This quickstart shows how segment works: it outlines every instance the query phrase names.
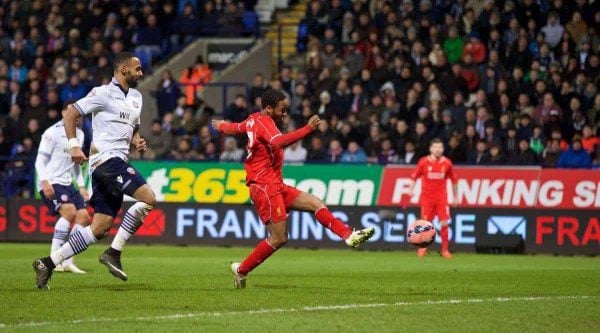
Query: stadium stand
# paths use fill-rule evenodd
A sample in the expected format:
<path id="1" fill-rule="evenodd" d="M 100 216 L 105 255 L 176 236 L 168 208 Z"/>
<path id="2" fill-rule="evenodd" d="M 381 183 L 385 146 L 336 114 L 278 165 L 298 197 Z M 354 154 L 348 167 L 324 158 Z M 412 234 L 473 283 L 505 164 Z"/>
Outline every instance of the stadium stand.
<path id="1" fill-rule="evenodd" d="M 152 73 L 152 66 L 167 59 L 198 37 L 207 36 L 227 37 L 240 36 L 257 36 L 260 32 L 258 19 L 252 14 L 256 1 L 212 1 L 186 0 L 164 1 L 155 0 L 141 1 L 118 1 L 112 0 L 90 1 L 81 0 L 71 1 L 37 1 L 3 1 L 0 13 L 0 195 L 28 197 L 32 195 L 34 174 L 33 161 L 41 134 L 52 123 L 60 119 L 60 111 L 64 105 L 86 95 L 92 87 L 109 81 L 112 75 L 112 59 L 116 53 L 125 50 L 133 50 L 143 63 L 144 73 Z M 179 84 L 166 72 L 155 94 L 160 103 L 160 115 L 173 111 L 181 94 Z M 172 147 L 162 147 L 155 156 L 161 158 L 167 156 Z M 84 123 L 84 129 L 91 138 L 89 120 Z"/>
<path id="2" fill-rule="evenodd" d="M 356 162 L 365 160 L 371 163 L 411 163 L 426 153 L 428 141 L 435 136 L 445 140 L 448 154 L 459 164 L 490 165 L 541 165 L 545 167 L 589 167 L 599 165 L 597 128 L 600 122 L 599 65 L 600 39 L 597 28 L 600 22 L 599 2 L 578 1 L 433 1 L 425 0 L 369 1 L 313 0 L 307 3 L 306 18 L 298 25 L 298 52 L 304 56 L 304 66 L 296 66 L 290 79 L 290 68 L 283 66 L 272 86 L 281 86 L 291 98 L 291 117 L 294 123 L 303 124 L 313 112 L 328 120 L 319 133 L 304 142 L 308 162 Z M 257 81 L 252 90 L 260 91 L 265 85 Z M 319 151 L 311 151 L 314 143 Z M 344 150 L 339 155 L 339 143 Z M 327 155 L 324 147 L 331 147 Z"/>

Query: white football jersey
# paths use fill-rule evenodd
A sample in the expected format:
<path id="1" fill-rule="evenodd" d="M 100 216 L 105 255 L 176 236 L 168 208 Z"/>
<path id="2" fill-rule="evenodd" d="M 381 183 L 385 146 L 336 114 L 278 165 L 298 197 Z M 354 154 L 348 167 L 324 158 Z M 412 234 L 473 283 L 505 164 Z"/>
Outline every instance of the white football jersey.
<path id="1" fill-rule="evenodd" d="M 110 158 L 117 157 L 128 163 L 128 155 L 133 134 L 136 127 L 140 125 L 140 115 L 142 108 L 142 94 L 131 87 L 126 94 L 114 76 L 109 84 L 93 88 L 87 96 L 77 101 L 74 106 L 82 116 L 92 113 L 92 142 L 90 152 L 90 174 L 98 166 Z"/>
<path id="2" fill-rule="evenodd" d="M 41 140 L 38 150 L 38 157 L 36 160 L 36 165 L 39 161 L 42 163 L 43 171 L 38 168 L 37 190 L 41 191 L 41 184 L 42 176 L 52 184 L 57 184 L 67 186 L 73 183 L 73 176 L 79 179 L 80 170 L 80 166 L 75 164 L 71 159 L 70 151 L 68 145 L 68 139 L 66 135 L 63 121 L 61 120 L 47 129 L 43 134 Z M 83 146 L 84 140 L 84 133 L 81 129 L 77 128 L 76 135 L 81 146 Z M 81 182 L 79 186 L 85 186 Z"/>

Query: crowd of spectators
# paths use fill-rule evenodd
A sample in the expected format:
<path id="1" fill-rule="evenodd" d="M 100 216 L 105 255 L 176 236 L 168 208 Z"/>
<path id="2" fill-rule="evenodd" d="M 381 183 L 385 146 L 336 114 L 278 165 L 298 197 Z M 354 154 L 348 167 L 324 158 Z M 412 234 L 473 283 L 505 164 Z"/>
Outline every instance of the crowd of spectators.
<path id="1" fill-rule="evenodd" d="M 310 33 L 305 46 L 306 67 L 297 69 L 292 80 L 289 67 L 284 67 L 270 86 L 281 87 L 290 97 L 292 126 L 302 126 L 314 112 L 326 120 L 316 135 L 306 139 L 301 146 L 288 148 L 291 161 L 357 162 L 410 164 L 428 153 L 429 140 L 439 136 L 446 144 L 446 153 L 457 164 L 492 165 L 540 165 L 546 167 L 591 167 L 599 164 L 600 87 L 600 1 L 532 0 L 439 1 L 421 0 L 324 1 L 311 0 L 307 7 L 306 19 L 302 23 Z M 265 87 L 258 79 L 252 88 L 257 94 Z"/>
<path id="2" fill-rule="evenodd" d="M 313 0 L 308 3 L 306 17 L 299 29 L 309 33 L 298 42 L 306 66 L 283 66 L 273 79 L 257 73 L 247 95 L 240 95 L 224 110 L 214 110 L 197 97 L 198 91 L 213 75 L 201 57 L 178 77 L 165 70 L 156 92 L 160 118 L 153 123 L 149 143 L 152 151 L 134 158 L 153 159 L 243 161 L 244 138 L 222 138 L 208 125 L 210 118 L 219 113 L 229 121 L 239 121 L 260 109 L 260 95 L 268 88 L 282 89 L 289 97 L 290 109 L 282 130 L 288 131 L 303 125 L 313 113 L 325 119 L 317 132 L 284 151 L 288 162 L 412 164 L 427 153 L 429 139 L 440 136 L 445 142 L 447 155 L 458 164 L 495 165 L 541 165 L 545 167 L 590 167 L 599 164 L 600 84 L 600 9 L 600 1 L 532 0 L 393 0 Z M 25 161 L 34 156 L 43 130 L 59 118 L 63 105 L 85 95 L 91 87 L 111 80 L 113 55 L 122 50 L 135 50 L 147 65 L 182 47 L 198 35 L 253 35 L 256 31 L 256 15 L 251 11 L 256 1 L 162 1 L 156 0 L 136 1 L 0 0 L 0 156 L 10 156 L 0 160 L 3 180 L 10 175 L 9 192 L 32 182 L 32 164 Z"/>
<path id="3" fill-rule="evenodd" d="M 272 81 L 257 73 L 247 96 L 239 95 L 223 112 L 222 117 L 237 123 L 260 109 L 260 96 L 268 88 L 282 89 L 290 100 L 290 116 L 282 127 L 285 132 L 305 124 L 310 115 L 317 114 L 325 120 L 315 134 L 284 150 L 287 162 L 413 164 L 428 152 L 428 142 L 437 136 L 445 142 L 447 155 L 457 164 L 486 165 L 539 165 L 545 167 L 586 168 L 600 165 L 598 128 L 600 124 L 600 37 L 596 29 L 600 24 L 600 2 L 555 0 L 487 1 L 372 0 L 332 1 L 313 0 L 308 3 L 306 17 L 301 24 L 310 34 L 304 45 L 306 66 L 294 68 L 284 65 Z M 163 118 L 163 127 L 176 141 L 182 138 L 191 142 L 188 154 L 171 153 L 172 158 L 196 160 L 215 159 L 217 154 L 205 155 L 205 142 L 222 148 L 224 139 L 207 126 L 213 111 L 201 102 L 198 111 L 182 98 L 174 116 L 170 113 Z M 240 154 L 225 154 L 221 159 L 230 160 Z M 237 138 L 238 148 L 244 145 L 244 138 Z"/>
<path id="4" fill-rule="evenodd" d="M 31 192 L 34 177 L 33 162 L 42 133 L 50 125 L 60 119 L 61 109 L 68 103 L 85 96 L 92 87 L 109 82 L 113 74 L 112 60 L 116 53 L 123 51 L 134 51 L 141 60 L 146 74 L 151 70 L 151 64 L 179 51 L 187 43 L 200 36 L 241 36 L 257 34 L 258 20 L 253 10 L 256 0 L 239 1 L 227 0 L 218 1 L 204 0 L 131 0 L 127 1 L 107 0 L 0 0 L 0 192 L 10 195 Z M 88 119 L 84 127 L 89 141 L 91 135 Z M 166 107 L 172 106 L 175 101 L 167 101 Z M 173 83 L 173 78 L 167 78 Z"/>

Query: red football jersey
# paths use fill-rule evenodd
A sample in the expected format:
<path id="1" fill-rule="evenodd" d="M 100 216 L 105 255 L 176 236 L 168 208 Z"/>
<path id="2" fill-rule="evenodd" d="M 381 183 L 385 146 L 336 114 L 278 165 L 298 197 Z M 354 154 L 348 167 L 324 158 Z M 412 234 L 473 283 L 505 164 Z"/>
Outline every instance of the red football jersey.
<path id="1" fill-rule="evenodd" d="M 272 118 L 259 112 L 256 112 L 249 116 L 244 122 L 240 123 L 239 129 L 247 133 L 248 139 L 247 149 L 248 155 L 245 162 L 245 167 L 247 174 L 246 180 L 247 184 L 253 183 L 282 183 L 283 149 L 271 145 L 273 138 L 282 135 Z"/>
<path id="2" fill-rule="evenodd" d="M 454 184 L 457 181 L 456 176 L 453 170 L 453 164 L 448 158 L 442 157 L 438 160 L 430 156 L 420 158 L 416 170 L 412 173 L 411 178 L 415 180 L 422 177 L 421 188 L 421 199 L 430 200 L 447 200 L 447 179 L 450 179 Z"/>

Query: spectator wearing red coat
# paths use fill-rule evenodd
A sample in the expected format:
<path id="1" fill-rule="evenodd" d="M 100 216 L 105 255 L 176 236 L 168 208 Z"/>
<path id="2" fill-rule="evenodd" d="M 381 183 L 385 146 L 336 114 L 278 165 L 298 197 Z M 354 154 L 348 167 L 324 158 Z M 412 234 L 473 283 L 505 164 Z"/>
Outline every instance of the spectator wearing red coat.
<path id="1" fill-rule="evenodd" d="M 583 127 L 582 134 L 581 143 L 584 150 L 591 154 L 600 146 L 600 138 L 593 133 L 592 128 L 590 125 L 586 125 Z"/>
<path id="2" fill-rule="evenodd" d="M 472 58 L 472 62 L 476 64 L 480 64 L 484 62 L 486 58 L 486 50 L 485 46 L 481 41 L 478 34 L 475 32 L 471 32 L 469 42 L 464 46 L 462 56 L 463 61 L 465 61 L 466 54 L 470 54 Z"/>
<path id="3" fill-rule="evenodd" d="M 468 86 L 469 91 L 474 92 L 479 88 L 480 80 L 477 68 L 473 62 L 473 57 L 470 53 L 466 53 L 463 60 L 463 63 L 460 74 L 467 83 L 467 88 Z"/>

